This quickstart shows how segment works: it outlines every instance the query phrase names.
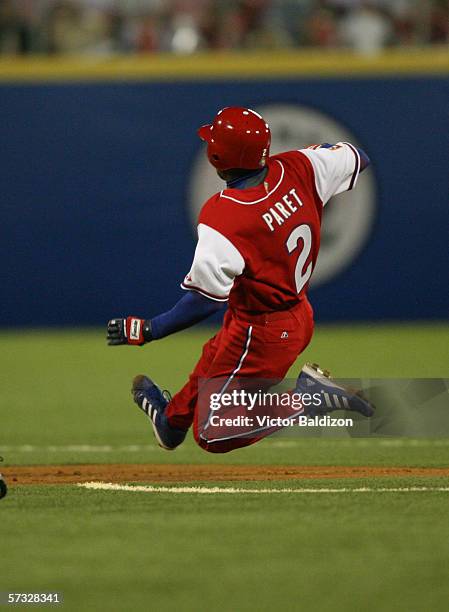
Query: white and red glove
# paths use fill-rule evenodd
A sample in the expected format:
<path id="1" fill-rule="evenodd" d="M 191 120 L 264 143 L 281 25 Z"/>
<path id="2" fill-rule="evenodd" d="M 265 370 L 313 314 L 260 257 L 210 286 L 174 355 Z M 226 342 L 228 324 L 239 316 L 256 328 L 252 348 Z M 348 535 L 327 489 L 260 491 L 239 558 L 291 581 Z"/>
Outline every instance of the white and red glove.
<path id="1" fill-rule="evenodd" d="M 135 345 L 140 346 L 152 340 L 150 320 L 141 319 L 133 316 L 128 316 L 130 317 L 113 319 L 108 322 L 107 331 L 107 335 L 108 345 L 112 346 L 123 345 Z"/>

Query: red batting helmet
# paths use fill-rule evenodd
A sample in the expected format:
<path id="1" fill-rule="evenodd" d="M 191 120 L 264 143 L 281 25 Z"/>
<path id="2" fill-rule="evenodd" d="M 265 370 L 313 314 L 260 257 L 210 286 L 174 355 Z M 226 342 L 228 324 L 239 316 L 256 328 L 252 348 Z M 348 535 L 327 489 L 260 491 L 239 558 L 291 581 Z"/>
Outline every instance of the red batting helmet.
<path id="1" fill-rule="evenodd" d="M 256 169 L 264 167 L 268 156 L 271 140 L 271 134 L 269 126 L 261 116 L 253 110 L 241 107 L 227 107 L 218 112 L 212 124 L 202 126 L 198 131 L 198 136 L 208 144 L 207 153 L 210 163 L 219 170 L 240 169 Z"/>

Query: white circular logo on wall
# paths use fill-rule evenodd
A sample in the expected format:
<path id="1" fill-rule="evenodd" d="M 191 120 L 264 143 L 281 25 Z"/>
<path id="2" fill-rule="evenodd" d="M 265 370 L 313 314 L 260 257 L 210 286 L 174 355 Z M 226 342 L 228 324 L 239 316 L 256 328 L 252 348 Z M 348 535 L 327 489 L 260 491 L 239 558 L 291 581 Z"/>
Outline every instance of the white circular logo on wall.
<path id="1" fill-rule="evenodd" d="M 368 170 L 358 184 L 355 190 L 336 196 L 324 209 L 321 239 L 321 246 L 317 263 L 311 282 L 311 286 L 317 286 L 331 280 L 343 270 L 352 264 L 367 241 L 374 222 L 375 212 L 375 184 L 372 172 Z M 319 111 L 298 105 L 273 104 L 255 108 L 269 124 L 272 132 L 272 140 L 271 155 L 286 151 L 304 148 L 312 144 L 331 143 L 346 141 L 358 145 L 356 138 L 342 125 L 329 116 Z M 223 183 L 218 177 L 215 170 L 208 162 L 204 145 L 194 162 L 191 177 L 189 199 L 193 225 L 196 225 L 199 212 L 203 204 L 213 194 L 223 189 Z"/>

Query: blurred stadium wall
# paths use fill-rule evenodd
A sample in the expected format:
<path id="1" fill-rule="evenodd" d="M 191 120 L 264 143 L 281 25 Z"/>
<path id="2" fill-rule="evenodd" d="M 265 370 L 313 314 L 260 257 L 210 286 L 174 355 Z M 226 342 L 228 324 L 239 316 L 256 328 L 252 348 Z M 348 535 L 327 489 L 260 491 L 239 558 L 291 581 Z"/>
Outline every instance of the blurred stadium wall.
<path id="1" fill-rule="evenodd" d="M 316 142 L 350 140 L 362 146 L 373 160 L 372 170 L 361 178 L 357 191 L 334 200 L 325 213 L 322 251 L 310 294 L 320 321 L 448 319 L 449 310 L 447 230 L 449 226 L 449 116 L 449 57 L 447 49 L 392 51 L 372 57 L 355 56 L 345 51 L 208 54 L 178 57 L 170 55 L 101 59 L 4 59 L 0 61 L 1 268 L 2 286 L 0 326 L 101 324 L 111 316 L 127 313 L 152 315 L 170 306 L 182 294 L 178 285 L 189 268 L 195 243 L 194 219 L 203 200 L 219 185 L 205 162 L 196 129 L 223 106 L 238 104 L 259 109 L 273 125 L 274 151 L 303 147 Z"/>

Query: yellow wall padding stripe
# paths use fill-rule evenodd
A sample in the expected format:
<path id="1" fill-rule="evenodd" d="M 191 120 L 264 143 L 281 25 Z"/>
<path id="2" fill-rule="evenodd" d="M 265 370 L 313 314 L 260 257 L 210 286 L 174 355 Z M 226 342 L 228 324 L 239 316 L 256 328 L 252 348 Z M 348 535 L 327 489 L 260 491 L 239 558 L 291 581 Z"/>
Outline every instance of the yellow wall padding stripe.
<path id="1" fill-rule="evenodd" d="M 248 79 L 343 77 L 362 77 L 418 75 L 449 75 L 449 48 L 444 47 L 436 50 L 424 50 L 390 51 L 374 57 L 358 56 L 346 51 L 317 52 L 313 51 L 289 52 L 229 53 L 205 53 L 185 57 L 163 54 L 152 56 L 127 56 L 108 59 L 86 58 L 0 58 L 0 82 L 124 81 L 178 80 L 225 79 L 237 80 Z"/>

